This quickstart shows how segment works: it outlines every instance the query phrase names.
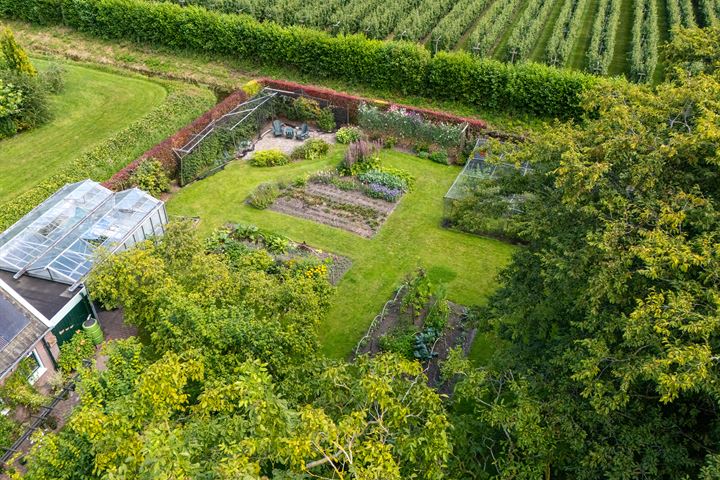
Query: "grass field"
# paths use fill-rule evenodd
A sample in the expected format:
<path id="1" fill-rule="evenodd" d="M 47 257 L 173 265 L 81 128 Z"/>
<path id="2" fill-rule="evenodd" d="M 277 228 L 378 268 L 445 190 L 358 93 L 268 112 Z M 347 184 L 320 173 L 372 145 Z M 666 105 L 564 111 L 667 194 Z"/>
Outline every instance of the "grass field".
<path id="1" fill-rule="evenodd" d="M 302 242 L 349 257 L 354 261 L 353 266 L 338 287 L 330 313 L 320 330 L 323 352 L 335 358 L 346 358 L 384 303 L 407 274 L 420 266 L 427 268 L 433 280 L 447 282 L 449 299 L 466 305 L 482 303 L 494 289 L 496 273 L 508 262 L 514 247 L 498 241 L 441 229 L 443 197 L 459 171 L 457 167 L 442 166 L 410 155 L 393 151 L 383 151 L 383 163 L 410 171 L 416 178 L 416 188 L 404 197 L 395 211 L 373 239 L 366 239 L 344 231 L 268 210 L 260 211 L 246 205 L 244 200 L 253 188 L 261 182 L 282 179 L 288 179 L 336 165 L 345 150 L 336 146 L 328 157 L 312 162 L 303 162 L 267 169 L 251 167 L 245 162 L 233 163 L 220 173 L 182 189 L 168 204 L 169 214 L 201 217 L 201 229 L 205 234 L 228 222 L 252 223 Z M 472 356 L 482 359 L 486 353 L 478 346 Z M 482 341 L 486 345 L 492 345 L 492 341 Z"/>
<path id="2" fill-rule="evenodd" d="M 67 64 L 66 88 L 63 93 L 52 97 L 53 120 L 41 127 L 0 142 L 0 205 L 58 171 L 61 167 L 92 147 L 146 114 L 166 97 L 166 89 L 156 82 L 112 74 L 80 66 Z M 41 70 L 48 64 L 42 60 L 32 60 Z"/>

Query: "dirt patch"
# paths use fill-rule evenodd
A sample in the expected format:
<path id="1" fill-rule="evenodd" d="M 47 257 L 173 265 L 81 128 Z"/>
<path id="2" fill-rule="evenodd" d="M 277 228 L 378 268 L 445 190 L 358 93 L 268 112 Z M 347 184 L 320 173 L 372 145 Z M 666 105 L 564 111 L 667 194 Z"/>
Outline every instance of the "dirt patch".
<path id="1" fill-rule="evenodd" d="M 331 185 L 320 184 L 316 183 L 309 183 L 305 190 L 309 194 L 323 197 L 337 203 L 351 204 L 369 208 L 381 213 L 387 216 L 391 214 L 395 208 L 397 204 L 380 199 L 376 199 L 365 196 L 362 192 L 356 191 L 345 191 Z"/>
<path id="2" fill-rule="evenodd" d="M 396 207 L 397 203 L 367 197 L 359 190 L 342 190 L 332 185 L 311 182 L 305 187 L 287 189 L 273 204 L 269 209 L 345 230 L 367 238 L 374 236 Z"/>

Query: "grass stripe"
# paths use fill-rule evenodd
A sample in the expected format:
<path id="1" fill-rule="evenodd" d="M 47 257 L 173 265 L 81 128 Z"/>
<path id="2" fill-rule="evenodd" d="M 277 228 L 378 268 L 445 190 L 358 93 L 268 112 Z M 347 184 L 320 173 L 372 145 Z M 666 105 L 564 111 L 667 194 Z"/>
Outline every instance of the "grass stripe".
<path id="1" fill-rule="evenodd" d="M 609 68 L 609 74 L 614 75 L 620 75 L 628 73 L 629 69 L 628 55 L 631 49 L 633 18 L 633 0 L 622 0 L 621 7 L 621 12 L 620 16 L 621 20 L 618 25 L 615 42 L 615 49 L 612 61 Z"/>
<path id="2" fill-rule="evenodd" d="M 545 62 L 545 50 L 548 42 L 551 36 L 565 0 L 555 0 L 555 3 L 550 13 L 547 18 L 542 30 L 538 38 L 538 41 L 530 55 L 530 59 L 540 62 Z"/>
<path id="3" fill-rule="evenodd" d="M 568 60 L 567 66 L 576 69 L 584 69 L 587 64 L 587 52 L 589 48 L 592 31 L 593 23 L 596 15 L 598 15 L 599 0 L 590 0 L 585 10 L 581 29 L 572 52 Z"/>

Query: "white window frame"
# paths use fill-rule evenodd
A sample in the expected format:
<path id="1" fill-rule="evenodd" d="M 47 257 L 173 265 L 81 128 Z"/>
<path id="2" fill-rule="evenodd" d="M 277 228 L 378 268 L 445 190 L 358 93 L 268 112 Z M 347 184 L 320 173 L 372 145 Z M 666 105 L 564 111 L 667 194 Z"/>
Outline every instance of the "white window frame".
<path id="1" fill-rule="evenodd" d="M 37 362 L 38 366 L 30 375 L 28 378 L 28 382 L 33 386 L 37 381 L 47 370 L 47 369 L 42 361 L 37 349 L 33 349 L 27 357 L 33 356 Z"/>

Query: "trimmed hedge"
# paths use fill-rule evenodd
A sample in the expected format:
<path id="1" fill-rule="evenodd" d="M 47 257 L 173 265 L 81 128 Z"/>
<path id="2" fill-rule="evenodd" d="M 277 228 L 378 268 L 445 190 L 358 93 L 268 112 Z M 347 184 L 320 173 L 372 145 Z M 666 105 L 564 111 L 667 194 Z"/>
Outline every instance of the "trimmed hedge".
<path id="1" fill-rule="evenodd" d="M 305 73 L 320 77 L 332 77 L 381 89 L 442 99 L 452 99 L 484 108 L 511 109 L 547 117 L 571 118 L 581 114 L 580 94 L 598 79 L 585 74 L 533 64 L 510 65 L 490 60 L 477 58 L 463 52 L 440 53 L 433 57 L 424 46 L 412 42 L 370 40 L 361 35 L 337 36 L 301 27 L 283 27 L 276 24 L 259 22 L 247 15 L 222 14 L 195 7 L 184 7 L 167 3 L 150 3 L 140 0 L 0 0 L 0 14 L 37 23 L 63 23 L 78 30 L 108 39 L 121 39 L 252 59 L 269 64 L 294 67 Z"/>
<path id="2" fill-rule="evenodd" d="M 210 91 L 194 87 L 185 87 L 170 93 L 165 101 L 145 116 L 114 135 L 66 166 L 62 171 L 44 180 L 34 187 L 0 206 L 0 231 L 3 231 L 65 184 L 89 178 L 99 181 L 106 179 L 115 171 L 155 143 L 172 133 L 179 127 L 204 111 L 214 102 L 214 96 Z"/>
<path id="3" fill-rule="evenodd" d="M 173 148 L 178 148 L 186 144 L 195 135 L 200 132 L 214 120 L 219 118 L 247 99 L 247 95 L 243 90 L 238 90 L 230 95 L 187 125 L 151 148 L 138 158 L 119 171 L 110 179 L 104 183 L 105 187 L 115 190 L 126 188 L 134 171 L 138 168 L 141 163 L 150 158 L 158 160 L 171 177 L 177 177 L 179 172 L 179 165 L 176 156 L 173 152 Z"/>

